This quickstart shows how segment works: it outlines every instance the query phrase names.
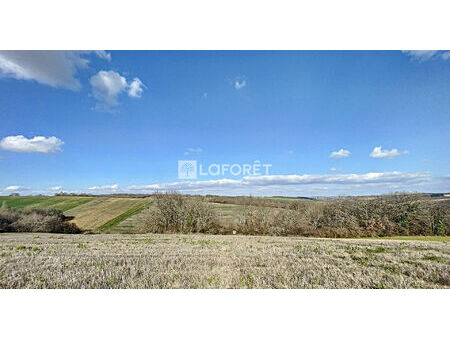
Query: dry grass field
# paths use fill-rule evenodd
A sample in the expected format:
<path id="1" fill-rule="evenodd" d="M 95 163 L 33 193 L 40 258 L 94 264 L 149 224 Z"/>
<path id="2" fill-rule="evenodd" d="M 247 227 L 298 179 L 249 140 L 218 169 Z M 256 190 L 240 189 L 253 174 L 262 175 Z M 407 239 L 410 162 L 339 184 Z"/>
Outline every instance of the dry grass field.
<path id="1" fill-rule="evenodd" d="M 142 235 L 110 234 L 88 235 L 67 235 L 36 233 L 2 233 L 0 237 L 0 288 L 450 288 L 450 244 L 445 241 L 414 241 L 347 239 L 323 239 L 287 237 L 159 234 Z"/>

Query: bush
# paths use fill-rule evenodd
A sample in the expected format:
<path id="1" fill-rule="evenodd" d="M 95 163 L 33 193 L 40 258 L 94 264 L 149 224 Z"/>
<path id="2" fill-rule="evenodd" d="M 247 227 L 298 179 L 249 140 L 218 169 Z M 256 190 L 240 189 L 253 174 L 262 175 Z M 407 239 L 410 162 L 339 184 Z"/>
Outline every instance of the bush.
<path id="1" fill-rule="evenodd" d="M 153 205 L 148 209 L 143 211 L 140 215 L 140 228 L 141 232 L 163 233 L 180 233 L 201 232 L 206 233 L 217 232 L 217 218 L 214 209 L 209 205 L 200 197 L 187 197 L 177 193 L 158 193 L 154 195 L 155 201 Z"/>
<path id="2" fill-rule="evenodd" d="M 0 209 L 0 232 L 39 232 L 62 233 L 81 233 L 82 231 L 74 224 L 68 221 L 70 218 L 66 217 L 60 210 L 54 209 L 28 209 L 22 210 L 6 207 L 4 204 Z"/>
<path id="3" fill-rule="evenodd" d="M 293 198 L 291 199 L 280 199 L 258 198 L 250 196 L 212 196 L 210 195 L 205 198 L 209 202 L 223 204 L 230 204 L 247 206 L 262 207 L 279 208 L 293 210 L 305 210 L 306 208 L 314 203 L 313 201 L 299 200 Z"/>
<path id="4" fill-rule="evenodd" d="M 291 235 L 325 237 L 360 237 L 416 235 L 450 235 L 449 218 L 449 201 L 422 201 L 418 195 L 408 194 L 393 194 L 384 196 L 365 198 L 340 198 L 325 202 L 316 202 L 300 208 L 282 208 L 251 207 L 245 208 L 239 220 L 237 231 L 243 234 L 260 235 Z"/>
<path id="5" fill-rule="evenodd" d="M 400 193 L 382 196 L 342 198 L 320 201 L 308 201 L 272 200 L 252 197 L 186 196 L 177 193 L 155 194 L 155 203 L 140 215 L 141 232 L 172 233 L 185 233 L 194 232 L 230 234 L 236 231 L 240 234 L 257 235 L 292 236 L 330 237 L 334 238 L 400 236 L 405 235 L 450 235 L 449 217 L 450 200 L 426 200 L 420 195 Z M 214 207 L 211 203 L 237 204 L 243 206 L 235 223 L 219 224 Z"/>

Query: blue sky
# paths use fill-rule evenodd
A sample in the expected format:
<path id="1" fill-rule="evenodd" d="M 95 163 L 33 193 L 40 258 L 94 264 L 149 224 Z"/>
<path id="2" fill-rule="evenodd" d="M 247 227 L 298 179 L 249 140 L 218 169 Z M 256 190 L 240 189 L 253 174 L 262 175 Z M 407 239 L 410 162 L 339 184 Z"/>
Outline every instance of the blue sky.
<path id="1" fill-rule="evenodd" d="M 7 51 L 0 54 L 0 195 L 17 191 L 23 194 L 51 194 L 56 191 L 104 193 L 111 192 L 151 192 L 155 190 L 177 190 L 189 193 L 200 193 L 304 196 L 385 193 L 395 191 L 449 191 L 450 52 L 424 51 L 403 52 L 399 51 L 189 51 L 21 52 Z M 231 175 L 205 176 L 192 180 L 178 180 L 177 160 L 195 160 L 205 168 L 212 164 L 253 164 L 255 160 L 271 165 L 269 174 L 254 178 Z"/>

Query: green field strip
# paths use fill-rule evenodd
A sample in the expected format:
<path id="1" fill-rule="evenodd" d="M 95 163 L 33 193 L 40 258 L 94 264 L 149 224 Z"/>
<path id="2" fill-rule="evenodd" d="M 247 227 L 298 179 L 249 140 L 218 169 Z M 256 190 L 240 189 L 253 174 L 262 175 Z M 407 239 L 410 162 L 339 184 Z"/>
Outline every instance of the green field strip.
<path id="1" fill-rule="evenodd" d="M 82 197 L 82 198 L 75 200 L 71 200 L 65 201 L 59 204 L 54 205 L 53 207 L 58 209 L 64 212 L 79 206 L 87 203 L 90 202 L 96 198 L 94 197 Z"/>
<path id="2" fill-rule="evenodd" d="M 140 213 L 146 208 L 152 204 L 152 201 L 150 202 L 135 206 L 118 216 L 110 220 L 101 226 L 96 229 L 97 231 L 102 232 L 106 232 L 111 230 L 119 224 L 130 217 L 136 215 Z M 125 226 L 128 228 L 132 228 L 132 226 Z"/>
<path id="3" fill-rule="evenodd" d="M 104 197 L 98 197 L 91 200 L 87 202 L 89 203 L 82 204 L 76 207 L 69 209 L 68 212 L 64 212 L 66 216 L 76 216 L 81 213 L 82 213 L 103 202 L 108 198 Z"/>
<path id="4" fill-rule="evenodd" d="M 6 197 L 2 196 L 4 197 L 0 197 L 0 205 L 5 201 L 8 207 L 21 209 L 26 208 L 53 208 L 58 209 L 64 212 L 78 206 L 86 203 L 91 201 L 96 197 L 86 197 L 58 196 L 53 197 L 47 196 L 34 196 L 12 197 Z"/>
<path id="5" fill-rule="evenodd" d="M 96 197 L 75 197 L 57 196 L 55 197 L 51 197 L 35 205 L 31 205 L 30 207 L 43 208 L 53 208 L 58 209 L 64 212 L 78 206 L 92 201 Z"/>
<path id="6" fill-rule="evenodd" d="M 24 208 L 30 206 L 34 204 L 38 204 L 51 197 L 41 196 L 27 196 L 25 197 L 0 197 L 0 201 L 2 204 L 5 200 L 7 206 L 13 208 L 23 209 Z"/>

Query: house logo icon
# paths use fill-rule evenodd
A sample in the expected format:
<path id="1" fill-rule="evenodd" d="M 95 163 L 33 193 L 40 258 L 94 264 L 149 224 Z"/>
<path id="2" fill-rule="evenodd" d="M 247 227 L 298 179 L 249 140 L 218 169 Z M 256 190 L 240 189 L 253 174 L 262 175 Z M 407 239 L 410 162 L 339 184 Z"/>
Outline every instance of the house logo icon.
<path id="1" fill-rule="evenodd" d="M 179 160 L 178 163 L 178 179 L 196 179 L 197 177 L 197 161 L 195 160 Z"/>

